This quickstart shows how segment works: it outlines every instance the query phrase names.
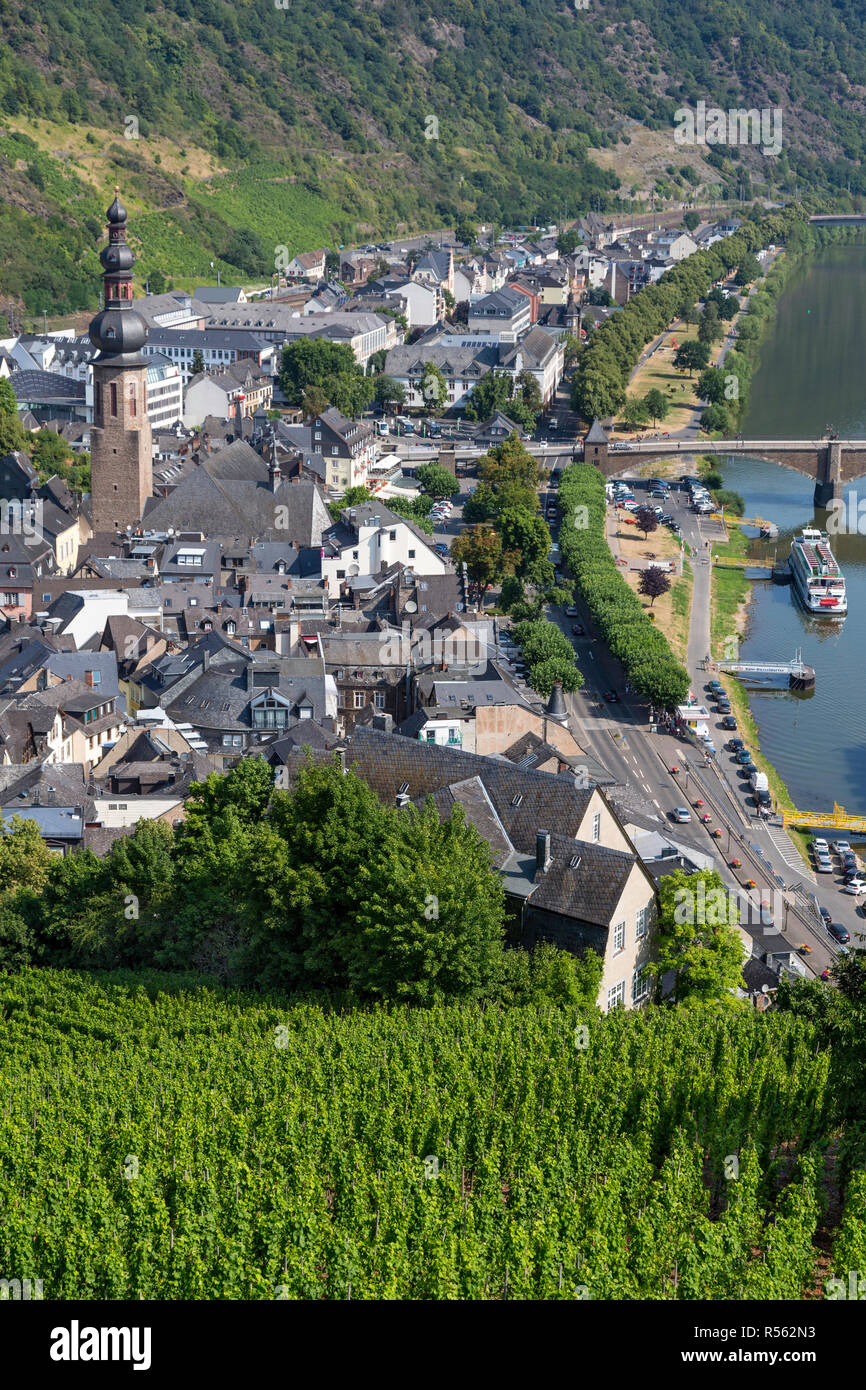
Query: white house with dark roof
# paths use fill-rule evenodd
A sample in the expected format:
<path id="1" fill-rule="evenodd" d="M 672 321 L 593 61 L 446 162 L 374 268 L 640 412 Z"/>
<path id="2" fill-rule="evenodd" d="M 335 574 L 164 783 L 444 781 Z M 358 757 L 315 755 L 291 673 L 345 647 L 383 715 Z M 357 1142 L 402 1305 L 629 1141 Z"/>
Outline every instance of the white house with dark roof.
<path id="1" fill-rule="evenodd" d="M 450 571 L 450 562 L 434 551 L 432 539 L 413 523 L 391 512 L 382 503 L 370 502 L 343 511 L 341 519 L 322 540 L 322 576 L 331 597 L 339 597 L 344 589 L 344 581 L 361 576 L 375 576 L 382 570 L 399 562 L 418 575 L 439 575 Z"/>

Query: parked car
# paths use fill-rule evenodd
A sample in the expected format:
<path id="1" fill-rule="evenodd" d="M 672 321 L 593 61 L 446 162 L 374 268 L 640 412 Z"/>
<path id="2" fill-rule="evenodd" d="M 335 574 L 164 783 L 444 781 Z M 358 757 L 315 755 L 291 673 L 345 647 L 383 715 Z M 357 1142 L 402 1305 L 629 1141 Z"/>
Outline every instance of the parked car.
<path id="1" fill-rule="evenodd" d="M 866 892 L 866 879 L 860 878 L 855 878 L 845 884 L 841 890 L 848 895 L 857 896 Z"/>
<path id="2" fill-rule="evenodd" d="M 823 850 L 829 852 L 829 845 L 826 839 L 819 837 L 814 837 L 811 843 L 812 850 Z"/>
<path id="3" fill-rule="evenodd" d="M 743 766 L 747 765 L 752 762 L 751 755 L 748 749 L 743 748 L 736 754 L 737 762 Z"/>
<path id="4" fill-rule="evenodd" d="M 442 556 L 449 556 L 449 548 L 444 542 L 438 542 L 433 547 L 435 552 Z"/>
<path id="5" fill-rule="evenodd" d="M 728 745 L 729 750 L 736 753 L 744 748 L 744 744 L 742 739 L 738 737 L 729 740 Z"/>
<path id="6" fill-rule="evenodd" d="M 575 618 L 579 616 L 579 611 L 577 607 L 572 605 L 566 609 L 566 616 L 570 617 Z"/>
<path id="7" fill-rule="evenodd" d="M 825 926 L 829 927 L 829 926 L 832 921 L 832 917 L 830 911 L 825 906 L 820 906 L 818 910 L 820 915 L 821 916 Z"/>
<path id="8" fill-rule="evenodd" d="M 724 730 L 735 730 L 738 728 L 736 718 L 731 715 L 727 715 L 721 720 L 721 725 Z"/>
<path id="9" fill-rule="evenodd" d="M 615 691 L 610 690 L 604 693 L 604 700 L 610 703 L 616 703 L 619 701 L 619 697 Z"/>
<path id="10" fill-rule="evenodd" d="M 671 812 L 671 816 L 674 821 L 678 823 L 687 823 L 691 821 L 691 816 L 689 810 L 683 807 L 677 807 Z"/>
<path id="11" fill-rule="evenodd" d="M 826 923 L 827 932 L 838 942 L 844 944 L 850 940 L 850 933 L 842 924 L 836 923 L 831 920 Z"/>
<path id="12" fill-rule="evenodd" d="M 850 843 L 846 840 L 840 840 L 842 839 L 833 841 L 833 849 L 837 854 L 842 855 L 847 852 L 852 852 Z"/>
<path id="13" fill-rule="evenodd" d="M 580 623 L 572 625 L 572 634 L 576 636 L 585 636 L 585 628 Z"/>
<path id="14" fill-rule="evenodd" d="M 815 854 L 815 868 L 817 873 L 833 873 L 833 868 L 829 856 L 822 856 Z"/>
<path id="15" fill-rule="evenodd" d="M 713 679 L 706 684 L 705 688 L 707 691 L 718 692 L 724 691 L 720 681 Z"/>

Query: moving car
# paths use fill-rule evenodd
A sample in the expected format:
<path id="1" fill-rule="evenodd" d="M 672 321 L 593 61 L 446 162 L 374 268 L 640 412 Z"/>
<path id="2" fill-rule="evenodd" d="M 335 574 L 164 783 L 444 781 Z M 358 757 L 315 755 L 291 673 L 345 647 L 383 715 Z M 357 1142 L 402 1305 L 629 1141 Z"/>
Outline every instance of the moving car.
<path id="1" fill-rule="evenodd" d="M 611 690 L 604 693 L 604 699 L 610 703 L 616 703 L 619 701 L 619 697 L 615 691 Z"/>
<path id="2" fill-rule="evenodd" d="M 579 616 L 579 612 L 578 608 L 572 605 L 566 609 L 566 616 L 570 617 L 575 618 Z"/>
<path id="3" fill-rule="evenodd" d="M 572 625 L 572 634 L 576 636 L 585 636 L 585 628 L 580 623 Z"/>
<path id="4" fill-rule="evenodd" d="M 691 816 L 689 810 L 684 807 L 676 807 L 671 813 L 672 819 L 678 823 L 686 823 L 691 821 Z"/>
<path id="5" fill-rule="evenodd" d="M 829 927 L 832 921 L 832 917 L 830 911 L 825 906 L 820 906 L 818 910 L 823 920 L 825 926 Z"/>

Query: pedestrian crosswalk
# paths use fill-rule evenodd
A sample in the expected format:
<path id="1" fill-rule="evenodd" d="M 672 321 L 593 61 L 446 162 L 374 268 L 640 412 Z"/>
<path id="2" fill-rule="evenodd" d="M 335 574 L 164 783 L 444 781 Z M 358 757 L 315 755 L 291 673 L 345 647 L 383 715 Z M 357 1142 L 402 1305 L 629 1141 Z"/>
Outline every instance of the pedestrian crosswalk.
<path id="1" fill-rule="evenodd" d="M 767 826 L 765 828 L 774 848 L 788 867 L 795 869 L 802 878 L 815 882 L 815 875 L 806 865 L 785 831 L 781 827 Z"/>

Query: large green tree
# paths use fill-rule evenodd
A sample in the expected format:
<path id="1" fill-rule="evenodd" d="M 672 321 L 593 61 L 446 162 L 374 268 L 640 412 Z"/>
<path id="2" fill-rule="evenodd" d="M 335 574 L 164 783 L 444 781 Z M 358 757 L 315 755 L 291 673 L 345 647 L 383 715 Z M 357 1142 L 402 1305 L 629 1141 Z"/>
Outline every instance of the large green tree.
<path id="1" fill-rule="evenodd" d="M 673 1002 L 711 1004 L 727 1008 L 736 1007 L 735 989 L 741 984 L 745 950 L 735 924 L 738 920 L 736 899 L 731 899 L 718 872 L 705 870 L 691 874 L 680 870 L 659 879 L 659 916 L 654 961 L 649 967 L 660 983 L 669 972 L 673 974 L 671 997 Z"/>

